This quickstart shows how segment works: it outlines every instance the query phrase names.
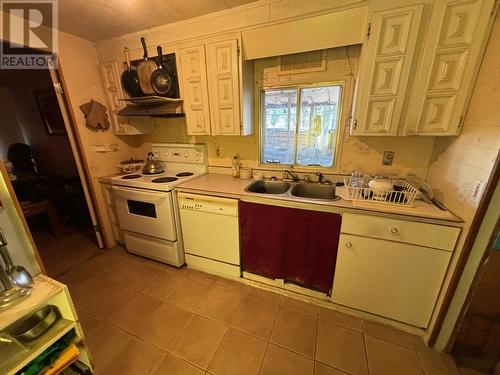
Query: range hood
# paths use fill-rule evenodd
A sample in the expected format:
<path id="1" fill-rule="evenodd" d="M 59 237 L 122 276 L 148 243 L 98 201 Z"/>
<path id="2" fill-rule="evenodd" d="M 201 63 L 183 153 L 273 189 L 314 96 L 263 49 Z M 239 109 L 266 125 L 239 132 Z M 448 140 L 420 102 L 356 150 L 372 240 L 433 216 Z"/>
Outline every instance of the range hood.
<path id="1" fill-rule="evenodd" d="M 169 98 L 158 96 L 144 96 L 146 97 L 141 97 L 126 99 L 118 99 L 121 101 L 127 102 L 128 105 L 115 113 L 120 116 L 138 116 L 161 117 L 175 117 L 184 116 L 183 103 L 183 99 Z"/>

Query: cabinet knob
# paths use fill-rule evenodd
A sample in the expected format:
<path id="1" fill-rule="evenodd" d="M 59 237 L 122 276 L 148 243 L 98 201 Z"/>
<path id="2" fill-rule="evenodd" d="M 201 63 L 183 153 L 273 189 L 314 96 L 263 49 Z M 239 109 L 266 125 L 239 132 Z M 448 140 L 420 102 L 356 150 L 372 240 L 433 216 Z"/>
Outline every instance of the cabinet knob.
<path id="1" fill-rule="evenodd" d="M 352 247 L 352 243 L 351 242 L 347 242 L 345 246 L 348 248 L 351 248 Z"/>
<path id="2" fill-rule="evenodd" d="M 393 234 L 397 234 L 398 233 L 398 229 L 396 227 L 392 227 L 394 228 L 391 228 L 391 233 Z"/>

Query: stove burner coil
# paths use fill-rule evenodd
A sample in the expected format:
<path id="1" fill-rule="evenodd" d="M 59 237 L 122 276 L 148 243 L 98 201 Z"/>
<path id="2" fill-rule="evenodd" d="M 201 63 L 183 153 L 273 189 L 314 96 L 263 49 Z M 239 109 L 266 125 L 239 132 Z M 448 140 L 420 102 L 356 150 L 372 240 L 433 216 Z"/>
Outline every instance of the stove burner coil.
<path id="1" fill-rule="evenodd" d="M 156 183 L 165 183 L 172 182 L 178 180 L 176 177 L 159 177 L 161 178 L 156 178 L 151 181 L 151 182 Z"/>
<path id="2" fill-rule="evenodd" d="M 134 174 L 130 175 L 126 175 L 120 178 L 128 180 L 129 179 L 134 179 L 139 178 L 142 176 L 137 174 Z"/>
<path id="3" fill-rule="evenodd" d="M 184 177 L 191 176 L 194 174 L 191 172 L 182 172 L 175 175 L 178 177 Z"/>

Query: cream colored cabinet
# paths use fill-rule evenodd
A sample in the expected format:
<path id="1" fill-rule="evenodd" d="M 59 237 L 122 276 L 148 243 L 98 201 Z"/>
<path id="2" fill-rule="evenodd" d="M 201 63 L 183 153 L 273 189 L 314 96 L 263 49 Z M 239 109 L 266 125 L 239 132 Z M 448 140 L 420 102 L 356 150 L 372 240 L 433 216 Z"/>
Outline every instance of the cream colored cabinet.
<path id="1" fill-rule="evenodd" d="M 342 224 L 332 292 L 333 302 L 423 328 L 428 326 L 451 256 L 460 232 L 460 228 L 355 214 L 344 214 Z"/>
<path id="2" fill-rule="evenodd" d="M 112 184 L 108 183 L 101 182 L 101 186 L 106 207 L 106 211 L 110 220 L 111 228 L 113 234 L 113 238 L 117 243 L 124 244 L 124 240 L 123 233 L 119 225 L 116 212 L 115 204 L 112 191 Z"/>
<path id="3" fill-rule="evenodd" d="M 180 50 L 181 74 L 184 84 L 184 93 L 183 98 L 186 115 L 187 129 L 188 134 L 193 135 L 204 135 L 211 134 L 210 123 L 210 114 L 208 94 L 208 84 L 206 68 L 206 62 L 205 45 L 201 45 L 185 48 Z"/>
<path id="4" fill-rule="evenodd" d="M 248 135 L 253 133 L 253 106 L 254 96 L 253 63 L 249 61 L 243 61 L 240 52 L 240 38 L 236 35 L 207 40 L 195 45 L 189 45 L 180 49 L 180 59 L 181 71 L 180 84 L 185 105 L 187 128 L 188 135 Z"/>
<path id="5" fill-rule="evenodd" d="M 212 103 L 211 107 L 212 135 L 230 135 L 239 134 L 241 121 L 240 116 L 240 101 L 238 63 L 239 59 L 239 50 L 237 40 L 234 39 L 208 44 L 208 57 L 207 64 L 210 99 Z"/>
<path id="6" fill-rule="evenodd" d="M 460 131 L 482 55 L 490 28 L 491 15 L 495 0 L 476 0 L 460 1 L 444 0 L 435 2 L 433 10 L 427 39 L 423 50 L 423 54 L 409 111 L 405 134 L 430 135 L 455 135 Z"/>
<path id="7" fill-rule="evenodd" d="M 123 108 L 124 104 L 118 99 L 122 99 L 125 97 L 121 86 L 121 71 L 117 62 L 115 60 L 114 62 L 104 63 L 100 65 L 100 69 L 107 101 L 109 118 L 114 134 L 121 135 L 128 135 L 145 134 L 151 132 L 151 123 L 149 118 L 136 118 L 132 119 L 117 115 L 116 112 Z"/>
<path id="8" fill-rule="evenodd" d="M 361 69 L 359 74 L 355 110 L 350 132 L 354 135 L 397 135 L 403 105 L 406 97 L 406 93 L 422 16 L 423 5 L 414 5 L 394 9 L 375 11 L 372 15 L 370 23 L 369 35 L 363 49 L 360 64 Z"/>

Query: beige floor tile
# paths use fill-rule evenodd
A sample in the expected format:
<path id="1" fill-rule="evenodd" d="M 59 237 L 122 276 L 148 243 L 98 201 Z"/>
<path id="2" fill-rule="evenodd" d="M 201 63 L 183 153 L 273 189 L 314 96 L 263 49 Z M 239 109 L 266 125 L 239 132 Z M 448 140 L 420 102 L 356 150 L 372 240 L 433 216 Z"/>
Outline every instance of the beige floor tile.
<path id="1" fill-rule="evenodd" d="M 151 315 L 160 307 L 162 301 L 141 293 L 137 293 L 131 300 L 122 307 L 114 312 L 109 319 L 111 323 L 126 331 L 136 335 L 140 333 L 142 325 L 149 320 Z"/>
<path id="2" fill-rule="evenodd" d="M 203 315 L 227 324 L 230 323 L 238 311 L 243 301 L 244 296 L 219 287 L 215 286 L 210 292 L 206 299 L 203 303 L 198 312 Z"/>
<path id="3" fill-rule="evenodd" d="M 309 316 L 314 318 L 318 318 L 319 314 L 319 306 L 311 303 L 306 302 L 296 299 L 284 296 L 281 302 L 281 307 L 301 313 Z"/>
<path id="4" fill-rule="evenodd" d="M 209 372 L 218 375 L 231 375 L 235 374 L 242 375 L 255 375 L 259 374 L 264 355 L 266 351 L 267 343 L 264 341 L 236 330 L 231 329 L 227 333 L 220 347 L 210 365 Z"/>
<path id="5" fill-rule="evenodd" d="M 303 355 L 314 358 L 316 342 L 317 327 L 318 321 L 315 319 L 300 313 L 290 310 L 282 308 L 279 308 L 276 320 L 272 332 L 270 341 L 286 348 L 297 352 Z"/>
<path id="6" fill-rule="evenodd" d="M 414 349 L 408 349 L 402 346 L 377 338 L 365 335 L 367 352 L 368 362 L 371 375 L 399 375 L 403 374 L 408 375 L 422 375 L 422 368 Z"/>
<path id="7" fill-rule="evenodd" d="M 157 348 L 139 339 L 134 338 L 126 344 L 106 366 L 103 371 L 103 374 L 113 374 L 128 375 L 149 374 L 157 365 L 164 356 L 164 352 Z"/>
<path id="8" fill-rule="evenodd" d="M 342 371 L 326 365 L 316 361 L 315 364 L 315 375 L 348 375 L 348 373 Z"/>
<path id="9" fill-rule="evenodd" d="M 70 291 L 75 305 L 86 311 L 105 319 L 109 318 L 115 311 L 122 308 L 138 292 L 120 284 L 97 277 L 92 277 L 73 286 Z"/>
<path id="10" fill-rule="evenodd" d="M 116 261 L 110 266 L 97 271 L 95 274 L 101 277 L 121 284 L 134 289 L 140 290 L 153 280 L 156 275 L 160 272 L 160 270 L 136 259 L 119 256 L 118 255 Z"/>
<path id="11" fill-rule="evenodd" d="M 218 279 L 215 284 L 215 285 L 231 291 L 234 292 L 238 293 L 242 295 L 247 295 L 249 291 L 250 287 L 244 283 L 239 281 L 232 280 L 224 278 L 218 278 Z"/>
<path id="12" fill-rule="evenodd" d="M 212 275 L 196 270 L 191 270 L 191 271 L 188 276 L 189 279 L 210 284 L 215 284 L 219 278 L 219 277 Z"/>
<path id="13" fill-rule="evenodd" d="M 206 370 L 222 340 L 226 332 L 227 328 L 221 324 L 215 322 L 200 316 L 194 316 L 186 325 L 170 346 L 169 351 L 182 358 Z"/>
<path id="14" fill-rule="evenodd" d="M 132 338 L 132 336 L 104 322 L 102 322 L 97 330 L 87 331 L 86 332 L 84 327 L 84 332 L 88 346 L 97 370 L 101 372 L 106 366 Z"/>
<path id="15" fill-rule="evenodd" d="M 202 370 L 180 359 L 174 357 L 168 354 L 165 355 L 165 356 L 151 374 L 152 375 L 202 375 L 206 373 Z"/>
<path id="16" fill-rule="evenodd" d="M 487 375 L 487 374 L 477 370 L 470 368 L 460 366 L 458 369 L 460 375 Z"/>
<path id="17" fill-rule="evenodd" d="M 261 375 L 312 375 L 314 371 L 314 361 L 295 353 L 271 344 L 269 344 L 262 367 Z"/>
<path id="18" fill-rule="evenodd" d="M 401 345 L 407 348 L 411 349 L 415 347 L 415 343 L 420 339 L 418 336 L 407 333 L 386 325 L 377 322 L 365 320 L 363 322 L 363 327 L 365 334 L 382 339 L 389 341 L 396 344 Z"/>
<path id="19" fill-rule="evenodd" d="M 426 375 L 458 375 L 458 370 L 452 358 L 447 354 L 438 352 L 428 347 L 423 346 L 417 349 L 417 354 L 419 358 L 423 368 Z"/>
<path id="20" fill-rule="evenodd" d="M 78 319 L 84 331 L 85 336 L 86 335 L 90 334 L 93 330 L 99 329 L 100 326 L 103 322 L 104 321 L 90 314 L 85 311 L 78 308 L 76 308 Z"/>
<path id="21" fill-rule="evenodd" d="M 155 276 L 155 278 L 148 284 L 144 288 L 142 292 L 154 297 L 162 300 L 167 301 L 171 293 L 173 293 L 182 283 L 186 279 L 179 273 L 163 270 Z"/>
<path id="22" fill-rule="evenodd" d="M 208 284 L 189 279 L 185 279 L 182 283 L 167 299 L 167 301 L 174 304 L 178 306 L 189 310 L 194 311 L 198 310 L 209 294 L 212 287 Z"/>
<path id="23" fill-rule="evenodd" d="M 167 350 L 169 346 L 194 314 L 167 303 L 163 303 L 160 307 L 150 314 L 148 318 L 140 328 L 138 335 L 145 340 L 165 350 Z"/>
<path id="24" fill-rule="evenodd" d="M 268 340 L 273 327 L 278 308 L 278 305 L 273 302 L 268 302 L 265 300 L 247 295 L 240 309 L 231 324 L 235 327 L 253 335 L 257 336 L 265 340 Z"/>
<path id="25" fill-rule="evenodd" d="M 260 288 L 251 286 L 248 292 L 248 295 L 254 297 L 261 299 L 267 302 L 275 305 L 278 306 L 280 305 L 282 299 L 282 295 Z"/>
<path id="26" fill-rule="evenodd" d="M 339 325 L 359 332 L 363 332 L 362 324 L 362 320 L 360 318 L 330 309 L 325 308 L 321 306 L 320 313 L 320 319 L 325 321 Z"/>
<path id="27" fill-rule="evenodd" d="M 368 374 L 365 353 L 363 335 L 360 333 L 343 327 L 319 320 L 316 355 L 316 359 L 321 362 L 331 366 L 356 375 L 364 375 Z"/>

